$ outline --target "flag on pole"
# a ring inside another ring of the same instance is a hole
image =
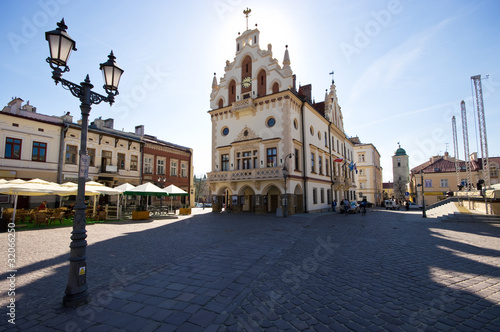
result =
[[[352,171],[354,168],[354,164],[352,160],[351,163],[349,165],[349,169]]]
[[[342,162],[343,160],[343,158],[338,158],[333,161],[335,162]]]

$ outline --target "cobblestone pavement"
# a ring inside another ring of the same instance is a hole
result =
[[[446,223],[424,218],[417,212],[370,210],[367,215],[307,214],[280,218],[242,214],[224,214],[202,213],[187,217],[136,223],[109,223],[88,226],[87,275],[91,303],[71,310],[61,306],[68,275],[69,228],[16,232],[16,325],[9,324],[6,312],[8,281],[4,263],[0,275],[1,307],[0,330],[25,331],[272,331],[291,330],[340,331],[453,331],[500,331],[500,224]],[[7,234],[2,232],[0,249],[7,262]]]

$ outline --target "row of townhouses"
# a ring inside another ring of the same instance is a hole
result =
[[[214,211],[220,211],[225,207],[235,211],[245,211],[257,213],[273,213],[279,209],[287,214],[330,210],[333,200],[347,199],[351,201],[363,199],[365,193],[369,194],[372,202],[381,199],[382,187],[380,156],[373,146],[363,145],[358,141],[353,142],[345,135],[342,111],[337,98],[336,87],[333,80],[323,102],[315,102],[312,97],[312,85],[296,86],[296,77],[292,71],[288,48],[285,49],[282,65],[274,58],[271,43],[264,49],[260,48],[260,31],[256,28],[247,30],[236,38],[234,61],[227,61],[221,79],[213,78],[209,113],[212,123],[212,158],[211,171],[207,176],[213,200]],[[356,184],[357,160],[363,160],[362,195],[356,193],[360,188]]]
[[[87,153],[90,159],[89,166],[88,179],[113,187],[127,182],[135,186],[149,181],[163,188],[173,183],[190,194],[187,198],[180,198],[179,204],[194,204],[193,169],[193,151],[189,148],[163,141],[154,136],[145,134],[144,126],[135,126],[135,133],[114,130],[114,120],[97,118],[89,124]],[[81,129],[81,120],[73,123],[73,116],[68,113],[60,117],[41,114],[36,112],[36,108],[19,98],[13,98],[0,113],[0,178],[9,179],[17,178],[26,179],[38,178],[58,183],[77,182]],[[19,209],[31,207],[41,198],[33,197],[22,197],[18,202]],[[1,203],[9,203],[8,198],[3,195]],[[110,197],[102,197],[101,200],[108,200]]]

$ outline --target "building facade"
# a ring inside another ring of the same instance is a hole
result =
[[[27,103],[23,106],[23,100],[15,97],[0,113],[0,151],[0,178],[9,179],[20,178],[26,180],[36,178],[58,183],[78,182],[80,144],[81,136],[81,120],[75,123],[69,112],[59,117],[36,113],[36,108]],[[113,128],[114,120],[97,118],[88,126],[87,153],[89,157],[88,179],[98,182],[110,187],[115,187],[124,183],[129,183],[136,186],[148,181],[165,186],[173,184],[188,192],[190,196],[182,198],[182,205],[194,206],[194,188],[192,184],[193,164],[193,153],[191,149],[160,140],[153,136],[144,135],[144,126],[137,126],[134,133],[120,131]],[[46,198],[34,197],[20,197],[18,207],[28,208]],[[101,197],[101,204],[114,203],[117,198]],[[10,204],[8,195],[0,195],[0,203]],[[49,204],[55,203],[55,198],[49,198]],[[148,162],[152,156],[154,165]],[[154,167],[154,172],[150,172],[150,167]]]
[[[15,97],[0,113],[0,161],[0,178],[8,180],[17,178],[26,179],[39,178],[56,183],[62,176],[61,158],[62,152],[61,148],[63,139],[64,126],[61,118],[36,113],[36,108],[27,103],[23,105],[23,100]],[[18,208],[27,208],[31,205],[39,204],[44,198],[37,197],[21,196],[18,200]],[[0,204],[10,204],[8,195],[0,195]]]
[[[356,180],[356,184],[358,196],[358,200],[366,199],[367,201],[379,206],[381,205],[383,198],[383,189],[382,168],[380,164],[380,154],[374,145],[370,143],[362,143],[358,137],[349,138],[354,145],[354,159],[356,163],[356,169],[357,173]]]
[[[419,204],[423,204],[422,195],[422,188],[421,184],[423,183],[425,200],[426,205],[430,205],[446,198],[449,192],[455,192],[459,190],[459,185],[467,188],[467,177],[465,161],[458,160],[459,171],[458,181],[454,157],[449,156],[448,152],[445,152],[443,156],[433,156],[426,162],[411,169],[410,188],[412,199]],[[477,160],[475,152],[470,158],[471,180],[471,189],[476,189],[476,185],[482,177],[482,172],[481,163]]]
[[[344,196],[351,200],[355,199],[354,171],[347,166],[352,165],[354,146],[347,138],[343,130],[343,120],[333,81],[323,103],[312,102],[312,87],[308,85],[296,89],[296,79],[291,68],[288,49],[285,50],[282,65],[274,58],[271,44],[263,51],[259,45],[260,33],[258,29],[248,30],[236,38],[236,53],[233,62],[226,61],[224,76],[218,81],[214,76],[210,99],[212,130],[212,170],[207,176],[213,200],[214,211],[219,211],[224,207],[237,211],[260,213],[273,213],[285,207],[288,214],[329,210],[333,199],[341,200]]]
[[[195,188],[193,184],[193,169],[192,165],[193,159],[193,153],[192,149],[161,140],[154,136],[144,134],[144,126],[136,126],[136,134],[141,135],[144,144],[143,163],[144,164],[142,177],[144,182],[150,182],[162,188],[172,184],[189,193],[189,196],[182,196],[167,198],[169,204],[173,204],[177,208],[185,205],[194,206],[195,194]],[[156,204],[165,198],[152,197],[152,202]]]
[[[141,137],[132,133],[128,133],[113,129],[113,119],[108,119],[104,120],[97,118],[88,127],[87,153],[89,156],[89,166],[88,177],[89,179],[103,184],[110,187],[114,187],[126,183],[138,186],[141,182],[141,156],[144,143],[141,141]],[[66,125],[64,138],[64,147],[63,182],[71,181],[76,183],[78,179],[78,165],[79,161],[78,153],[80,148],[81,126],[81,122],[77,123],[72,123],[72,117],[67,115],[63,117]]]

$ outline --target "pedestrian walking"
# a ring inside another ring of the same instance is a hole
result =
[[[366,198],[364,198],[360,205],[361,205],[361,209],[362,215],[366,215],[366,212],[367,202]]]
[[[344,212],[346,216],[347,216],[349,212],[350,206],[349,201],[346,199],[345,198],[343,202]]]
[[[335,200],[332,202],[332,206],[333,212],[336,212],[337,201]]]

